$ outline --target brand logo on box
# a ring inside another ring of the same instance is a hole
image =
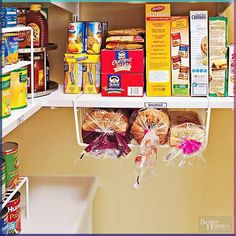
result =
[[[194,19],[206,19],[206,14],[195,14],[194,16],[193,14],[191,18]]]
[[[154,12],[165,10],[164,9],[166,8],[163,6],[157,6],[155,7],[154,7],[150,10]]]
[[[121,88],[121,80],[120,75],[116,75],[110,74],[112,75],[108,75],[108,93],[121,93],[122,89]]]
[[[129,57],[128,51],[116,51],[115,54],[115,60],[112,61],[112,66],[115,68],[113,68],[115,72],[124,71],[131,71],[132,65],[131,67],[132,57]]]

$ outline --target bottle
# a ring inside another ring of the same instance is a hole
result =
[[[26,26],[26,15],[25,10],[19,9],[17,11],[17,26],[20,27]],[[18,38],[19,48],[25,48],[27,45],[26,35],[26,31],[20,31],[18,34]]]
[[[48,43],[48,23],[46,19],[40,11],[41,9],[41,5],[39,4],[32,4],[30,7],[29,13],[27,15],[26,20],[27,26],[28,26],[32,27],[34,32],[33,33],[34,37],[33,39],[34,47],[46,47]],[[30,46],[30,37],[28,37],[27,44],[27,46]]]
[[[43,55],[35,55],[34,58],[34,92],[39,92],[44,91],[45,76],[44,73],[44,64]],[[28,93],[31,93],[31,67],[29,64],[28,69]],[[31,59],[29,55],[29,60]]]
[[[48,82],[50,79],[50,66],[48,58],[48,56],[47,54],[46,61],[46,81]]]

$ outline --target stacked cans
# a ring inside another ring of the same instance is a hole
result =
[[[70,53],[81,53],[96,54],[100,54],[100,52],[102,48],[105,44],[105,40],[107,36],[108,32],[108,23],[106,22],[86,22],[79,21],[75,22],[71,22],[68,27],[68,37],[67,52]]]
[[[1,26],[2,28],[11,27],[15,27],[17,24],[17,9],[14,7],[1,7],[0,10]]]

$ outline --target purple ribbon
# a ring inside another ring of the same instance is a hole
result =
[[[200,150],[200,149],[202,145],[202,143],[198,141],[194,140],[189,139],[191,140],[189,140],[187,139],[183,141],[178,147],[183,150],[183,153],[189,155],[194,153]]]

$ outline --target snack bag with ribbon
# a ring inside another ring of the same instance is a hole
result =
[[[97,157],[102,158],[100,157],[118,158],[126,155],[131,151],[128,145],[129,141],[130,142],[128,117],[120,111],[112,111],[101,109],[93,109],[88,111],[85,117],[82,127],[82,135],[84,143],[88,144],[81,156],[81,159],[86,152],[92,154]]]
[[[170,131],[170,135],[169,140],[171,148],[171,152],[169,153],[165,159],[169,165],[180,167],[183,167],[187,164],[192,165],[193,159],[198,159],[204,161],[202,153],[205,149],[206,138],[205,129],[203,126],[201,121],[198,116],[197,112],[187,111],[174,111],[170,113],[171,126]]]
[[[137,168],[136,175],[136,179],[134,184],[134,188],[138,188],[151,177],[155,175],[155,171],[154,169],[157,159],[158,149],[160,145],[164,145],[167,141],[167,139],[169,128],[169,120],[168,116],[165,112],[155,109],[143,109],[138,111],[138,114],[132,116],[135,117],[134,121],[131,127],[131,133],[133,137],[137,142],[140,146],[140,150],[139,154],[135,159],[135,163]]]

